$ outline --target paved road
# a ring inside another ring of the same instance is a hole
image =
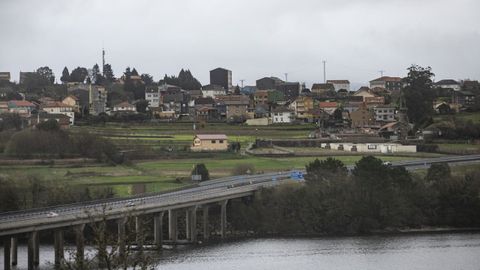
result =
[[[0,236],[13,233],[26,232],[35,228],[52,228],[84,223],[93,217],[106,215],[112,218],[124,216],[126,213],[137,214],[157,212],[161,210],[174,209],[191,206],[197,204],[213,203],[223,199],[236,198],[249,195],[260,188],[277,185],[286,181],[292,181],[290,171],[263,174],[226,177],[203,182],[190,188],[162,194],[147,194],[132,198],[120,198],[74,204],[22,211],[0,213]],[[411,170],[428,168],[433,163],[446,162],[452,164],[463,164],[480,162],[480,155],[471,155],[467,156],[452,156],[404,161],[392,163],[392,166],[403,166]],[[354,166],[348,166],[350,170]]]

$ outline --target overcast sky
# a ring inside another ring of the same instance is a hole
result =
[[[65,65],[71,70],[79,65],[90,68],[96,63],[101,64],[101,48],[105,46],[107,63],[112,64],[115,75],[120,76],[127,66],[134,67],[141,73],[149,73],[158,81],[165,73],[177,75],[180,68],[188,68],[204,85],[209,82],[209,70],[222,66],[233,71],[233,83],[238,84],[240,79],[245,79],[245,85],[253,85],[256,79],[266,76],[284,77],[284,73],[288,73],[288,80],[310,83],[323,81],[322,59],[327,61],[327,79],[348,79],[355,84],[365,84],[379,75],[379,70],[386,70],[385,75],[404,76],[409,65],[416,64],[432,67],[437,79],[480,79],[480,1],[476,0],[186,0],[136,1],[48,0],[0,0],[0,71],[11,71],[14,80],[18,80],[18,71],[32,71],[45,64],[53,69],[58,80]]]

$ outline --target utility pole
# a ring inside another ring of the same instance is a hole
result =
[[[285,77],[285,82],[288,82],[288,73],[284,73]]]
[[[323,65],[323,70],[324,84],[326,83],[326,61],[324,60],[322,61]]]
[[[103,47],[102,48],[102,74],[105,78],[105,51]]]
[[[379,70],[379,72],[382,78],[384,76],[384,72],[387,72],[384,70]]]

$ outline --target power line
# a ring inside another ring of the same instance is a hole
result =
[[[380,74],[382,78],[384,76],[384,72],[387,72],[384,70],[380,70],[378,71]]]

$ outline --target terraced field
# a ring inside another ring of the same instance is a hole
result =
[[[244,150],[250,142],[254,142],[256,138],[266,138],[270,139],[281,138],[307,138],[310,133],[315,129],[314,125],[291,125],[257,127],[238,125],[231,125],[220,123],[209,124],[194,131],[192,123],[165,123],[146,125],[130,125],[109,123],[105,126],[96,126],[74,127],[71,131],[78,132],[86,130],[110,139],[119,147],[124,150],[147,149],[151,150],[182,151],[186,150],[190,145],[195,134],[202,133],[222,133],[228,135],[230,142],[239,142]]]

